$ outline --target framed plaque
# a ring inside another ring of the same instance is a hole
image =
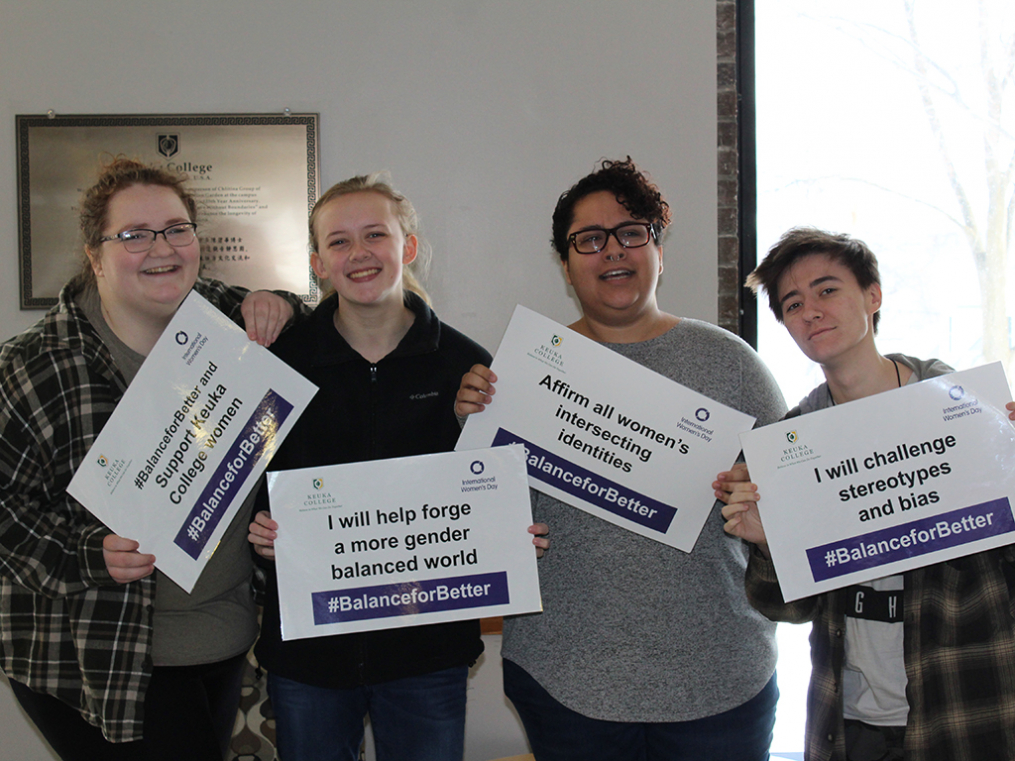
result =
[[[309,264],[306,220],[319,194],[319,114],[275,115],[78,115],[74,116],[16,115],[21,309],[47,308],[55,304],[60,289],[78,269],[83,245],[79,230],[78,207],[82,193],[95,182],[102,166],[119,154],[185,174],[197,204],[203,275],[252,289],[282,289],[294,292],[313,305],[319,298],[318,285]]]

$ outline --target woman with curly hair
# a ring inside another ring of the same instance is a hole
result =
[[[741,583],[748,558],[743,544],[724,535],[718,502],[690,554],[613,525],[540,492],[534,498],[534,519],[550,525],[556,539],[539,567],[544,613],[513,618],[505,622],[503,653],[505,692],[517,708],[538,761],[599,758],[622,759],[760,760],[768,757],[776,700],[774,626],[749,606]],[[582,317],[569,328],[685,386],[769,424],[780,418],[786,408],[775,381],[752,349],[739,338],[708,323],[667,313],[658,304],[656,290],[663,267],[662,233],[670,222],[670,209],[657,187],[629,159],[605,162],[561,196],[553,216],[553,244],[581,306]],[[495,376],[487,367],[475,366],[462,380],[455,412],[464,415],[480,412],[493,401]]]

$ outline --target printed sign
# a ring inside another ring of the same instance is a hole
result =
[[[1004,406],[1012,397],[1000,362],[981,368],[945,375],[740,434],[751,477],[759,488],[759,509],[784,597],[787,601],[921,567],[1015,542],[1012,506],[1015,496],[1015,433]]]
[[[526,528],[533,522],[522,447],[513,446],[486,450],[447,453],[275,472],[267,474],[272,517],[280,524],[275,545],[283,640],[352,632],[541,611],[535,551]]]
[[[117,534],[139,541],[141,552],[155,554],[157,567],[189,593],[229,524],[282,441],[317,389],[256,342],[194,291],[186,299],[141,368],[68,487],[67,491]]]
[[[707,474],[729,469],[740,451],[737,433],[750,429],[755,419],[684,387],[528,309],[517,306],[492,367],[498,377],[496,397],[483,413],[471,415],[456,448],[460,450],[519,443],[526,448],[530,486],[616,525],[690,553],[715,501]]]

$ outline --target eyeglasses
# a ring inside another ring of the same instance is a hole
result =
[[[154,246],[157,236],[161,233],[168,244],[176,248],[184,247],[193,243],[196,237],[196,223],[189,222],[187,223],[179,223],[158,231],[144,228],[128,230],[115,235],[101,238],[102,242],[118,240],[122,242],[126,250],[131,253],[144,253],[148,251]]]
[[[606,247],[610,234],[614,236],[620,245],[626,249],[643,247],[651,240],[657,240],[656,232],[650,223],[632,223],[623,224],[611,229],[593,228],[583,230],[570,234],[567,239],[569,243],[579,254],[593,254],[601,251]]]

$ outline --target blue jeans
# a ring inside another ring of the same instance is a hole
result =
[[[467,667],[461,666],[413,677],[349,689],[338,689],[315,687],[268,673],[268,691],[277,721],[277,746],[281,761],[357,761],[364,734],[363,717],[370,716],[378,761],[461,761],[464,755]]]
[[[565,707],[547,693],[531,675],[512,661],[503,660],[505,693],[518,711],[537,761],[682,761],[766,761],[769,757],[778,691],[774,675],[758,695],[742,705],[717,715],[684,722],[659,723],[617,722],[592,719]]]

